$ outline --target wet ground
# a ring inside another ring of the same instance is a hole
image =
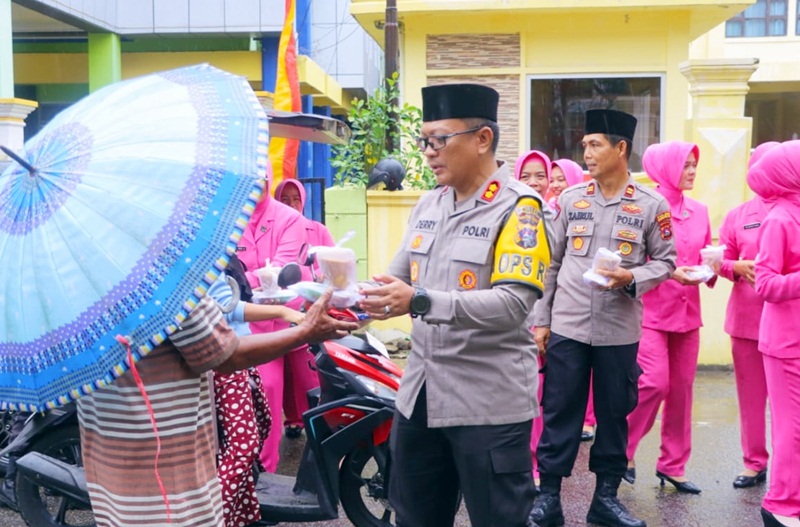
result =
[[[632,486],[622,482],[619,495],[625,504],[651,527],[755,527],[762,525],[759,514],[761,500],[767,487],[737,490],[732,487],[732,481],[741,469],[741,459],[736,399],[732,372],[704,371],[698,373],[695,391],[693,438],[694,446],[686,475],[704,491],[698,496],[678,494],[669,484],[662,489],[654,475],[659,446],[654,429],[642,442],[637,457],[637,482]],[[568,527],[586,526],[585,518],[594,488],[594,477],[587,469],[590,443],[584,443],[581,447],[573,476],[565,481],[562,496]],[[303,444],[301,440],[284,440],[280,473],[290,474],[294,472]],[[18,515],[5,509],[0,509],[0,527],[23,527],[24,523]],[[352,525],[342,515],[342,519],[327,522],[287,524],[299,527],[346,527]],[[468,527],[470,523],[463,506],[455,524],[460,527]]]

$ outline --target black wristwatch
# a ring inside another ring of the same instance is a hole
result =
[[[424,288],[416,287],[410,302],[410,313],[413,318],[425,315],[430,309],[431,305],[431,300]]]

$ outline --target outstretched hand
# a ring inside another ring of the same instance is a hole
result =
[[[345,337],[349,332],[359,329],[359,325],[354,322],[343,321],[335,319],[328,315],[329,304],[332,294],[332,289],[327,289],[320,297],[309,309],[306,314],[305,319],[301,322],[300,326],[307,330],[307,342],[312,343],[322,342],[326,340]]]
[[[361,287],[361,293],[366,297],[359,302],[359,307],[372,318],[378,320],[384,320],[409,313],[411,299],[414,293],[414,287],[407,284],[398,278],[388,275],[377,275],[372,278],[378,285],[374,287]]]

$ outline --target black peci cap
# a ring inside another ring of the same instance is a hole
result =
[[[599,133],[609,135],[617,135],[632,141],[634,136],[637,120],[634,116],[621,111],[605,109],[594,109],[586,111],[585,117],[585,135]]]
[[[482,118],[497,122],[497,114],[499,95],[497,91],[487,86],[469,83],[471,84],[446,84],[426,87],[422,87],[423,109],[423,122],[451,119],[472,118]]]

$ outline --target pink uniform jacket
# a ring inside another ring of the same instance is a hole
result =
[[[270,197],[266,196],[257,206],[251,219],[240,240],[237,254],[248,270],[247,275],[251,285],[257,288],[260,284],[254,270],[264,267],[266,258],[275,266],[281,266],[289,262],[297,262],[302,245],[306,241],[305,220],[297,211]],[[266,333],[278,328],[289,327],[284,321],[267,320],[250,324],[254,333]]]
[[[763,223],[756,266],[756,293],[765,300],[759,337],[759,348],[762,353],[780,358],[800,358],[800,237],[800,224],[796,215],[791,211],[776,204]]]
[[[719,243],[726,246],[722,265],[718,274],[734,282],[727,308],[724,331],[733,337],[758,340],[759,322],[763,307],[763,301],[756,293],[755,287],[745,280],[734,277],[733,268],[734,263],[739,260],[754,260],[758,251],[758,239],[762,223],[769,211],[761,198],[756,197],[731,210],[726,216],[719,231],[720,235]]]
[[[667,280],[645,294],[642,298],[644,305],[643,327],[662,331],[685,332],[702,327],[699,286],[683,286],[675,280]],[[712,242],[709,214],[707,207],[699,202],[684,196],[682,209],[672,217],[673,235],[678,256],[676,266],[692,266],[701,264],[700,249]],[[707,284],[713,288],[714,279]]]

